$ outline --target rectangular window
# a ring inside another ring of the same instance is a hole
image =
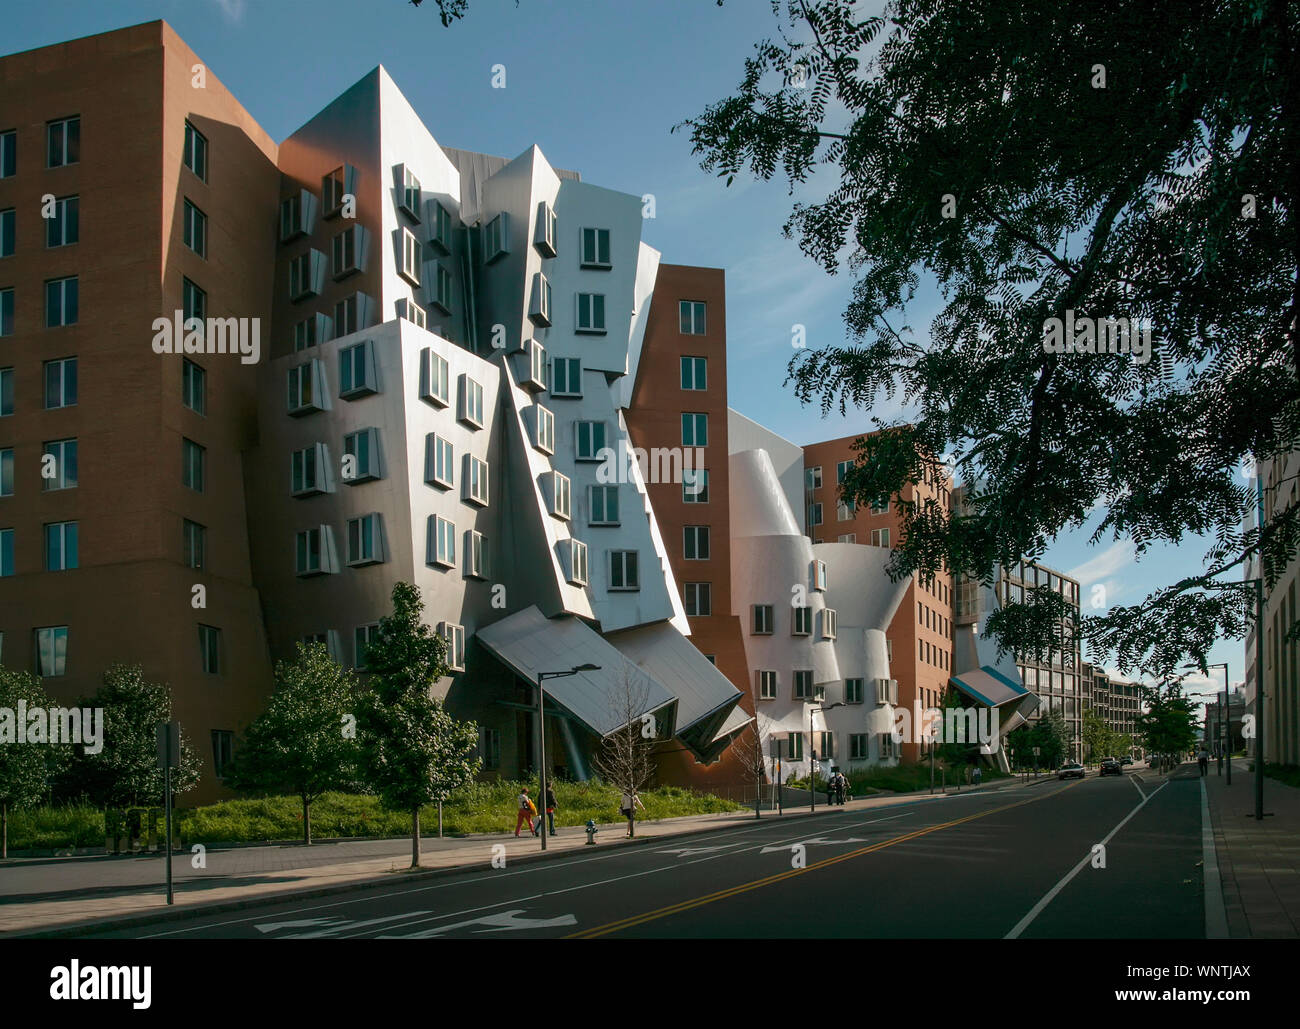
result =
[[[35,671],[37,676],[44,677],[65,676],[68,641],[68,626],[55,626],[35,629]]]
[[[576,332],[587,334],[602,334],[606,332],[605,309],[605,298],[604,294],[580,293],[577,296],[577,313]]]
[[[76,487],[78,483],[78,445],[76,439],[45,442],[43,449],[42,472],[43,490],[56,490]],[[47,478],[46,471],[47,467],[51,473]]]
[[[436,515],[432,515],[429,522],[431,538],[430,543],[431,563],[453,569],[456,565],[456,528],[454,522]]]
[[[841,534],[837,538],[837,542],[842,543],[856,543],[856,533]]]
[[[684,390],[703,391],[707,389],[707,358],[682,356],[680,360],[681,372],[681,388]]]
[[[206,528],[202,525],[186,519],[183,523],[183,560],[186,567],[198,570],[204,569],[206,565]]]
[[[384,558],[382,527],[379,513],[373,513],[347,520],[347,563],[352,566],[357,566],[382,562]]]
[[[397,316],[405,319],[423,329],[427,329],[427,312],[413,301],[408,298],[400,298],[395,304]]]
[[[496,770],[500,768],[501,756],[501,736],[499,730],[487,728],[480,728],[479,741],[479,756],[484,770]]]
[[[782,757],[791,761],[801,761],[803,758],[803,738],[801,733],[797,732],[790,732],[786,734],[784,750]]]
[[[465,374],[461,374],[459,385],[459,409],[458,416],[459,420],[476,428],[482,428],[484,424],[484,397],[482,385]]]
[[[810,527],[822,526],[823,522],[823,505],[819,502],[808,505],[808,523]]]
[[[806,470],[805,477],[805,487],[808,489],[819,489],[823,486],[822,466],[815,466]]]
[[[681,417],[682,433],[682,446],[701,447],[706,446],[708,442],[708,415],[704,413],[683,413]]]
[[[0,452],[0,497],[12,496],[14,492],[14,453],[12,448],[2,448]]]
[[[709,474],[707,469],[695,469],[689,474],[683,473],[682,489],[683,493],[683,503],[709,503]]]
[[[614,484],[589,486],[590,515],[589,524],[593,526],[610,526],[620,524],[618,485]]]
[[[890,548],[890,529],[875,529],[871,530],[871,545],[886,548]]]
[[[845,703],[856,704],[864,703],[864,679],[860,678],[849,678],[845,680]]]
[[[490,264],[509,252],[509,217],[507,212],[501,212],[488,222],[484,229],[484,264]]]
[[[14,576],[14,530],[10,528],[0,529],[0,577]],[[1,641],[4,634],[0,634]]]
[[[300,531],[296,533],[295,569],[298,576],[316,575],[328,571],[327,541],[325,527],[317,526],[309,529]]]
[[[577,421],[575,425],[575,456],[577,461],[598,461],[602,459],[601,451],[606,449],[606,423],[598,421]]]
[[[46,328],[71,325],[77,323],[79,315],[79,302],[78,277],[73,276],[60,279],[45,282]]]
[[[79,197],[74,195],[55,200],[52,211],[52,217],[46,218],[47,248],[53,248],[76,244],[79,240]]]
[[[840,500],[837,504],[837,520],[841,521],[852,520],[855,516],[855,504],[851,501],[847,502]]]
[[[340,398],[349,399],[377,392],[377,377],[373,341],[365,341],[340,349]]]
[[[357,172],[353,165],[343,164],[322,178],[322,200],[325,218],[330,218],[338,214],[344,206],[345,198],[350,195],[355,197]]]
[[[702,617],[711,615],[711,583],[705,582],[689,582],[684,584],[684,604],[687,616]]]
[[[545,327],[552,325],[552,287],[544,275],[538,273],[534,277],[530,302],[529,317],[534,324]]]
[[[856,733],[849,736],[850,746],[850,760],[864,760],[869,758],[869,734],[861,733]]]
[[[183,240],[186,246],[201,257],[206,258],[206,215],[191,202],[187,199],[184,204],[183,221]]]
[[[490,573],[488,548],[486,538],[483,534],[473,530],[467,530],[464,537],[464,575],[470,578],[487,579]]]
[[[403,185],[400,206],[410,217],[419,222],[421,217],[420,213],[422,190],[420,181],[408,167],[403,167]]]
[[[797,700],[810,700],[814,698],[813,681],[813,670],[796,670],[793,674],[793,697]]]
[[[207,174],[207,139],[187,120],[185,126],[183,161],[184,165],[202,180],[206,182]]]
[[[0,368],[0,417],[6,417],[14,414],[14,368]]]
[[[610,566],[609,589],[613,591],[632,591],[639,590],[639,556],[636,550],[615,550],[610,552]]]
[[[202,671],[206,674],[217,675],[221,673],[221,630],[215,627],[199,624],[198,629],[200,654]]]
[[[16,130],[0,131],[0,178],[7,178],[16,174]]]
[[[452,251],[452,229],[451,216],[448,210],[437,200],[431,200],[429,204],[430,222],[430,243],[441,251],[445,255],[450,255]]]
[[[561,546],[564,547],[566,580],[570,584],[585,587],[588,583],[588,549],[586,544],[580,541],[571,539],[566,541],[561,541]]]
[[[832,640],[836,639],[837,612],[833,609],[825,608],[822,612],[822,639]]]
[[[200,415],[206,415],[206,371],[200,366],[187,358],[182,361],[182,401],[184,406]]]
[[[523,350],[528,359],[527,373],[521,373],[519,384],[525,388],[537,391],[545,390],[547,383],[547,364],[545,347],[536,338],[524,341]]]
[[[73,357],[44,362],[45,409],[50,410],[77,405],[77,358]]]
[[[707,560],[710,556],[710,526],[684,526],[684,557],[688,560]]]
[[[324,255],[319,251],[310,249],[290,260],[289,268],[289,294],[291,301],[296,302],[319,294],[323,286],[323,269]]]
[[[293,334],[295,352],[314,346],[327,341],[333,337],[333,322],[327,315],[317,313],[294,324]]]
[[[775,700],[777,696],[778,683],[776,670],[757,670],[756,675],[758,699],[763,700]]]
[[[354,484],[381,478],[378,428],[366,428],[344,436],[343,449],[346,467],[354,473],[350,476],[344,475],[344,480],[350,484]]]
[[[887,514],[889,510],[890,502],[888,497],[882,497],[871,502],[870,507],[870,513],[873,515],[882,515]]]
[[[15,253],[16,245],[16,209],[10,208],[0,212],[0,258],[11,256]]]
[[[359,670],[365,670],[367,666],[368,647],[379,640],[379,626],[376,622],[356,627],[354,631],[354,667]]]
[[[188,439],[182,438],[182,479],[183,485],[200,493],[204,492],[205,484],[205,474],[206,452],[204,447]]]
[[[52,572],[78,568],[78,523],[74,521],[45,524],[45,570]]]
[[[582,228],[581,233],[582,242],[581,249],[581,267],[588,268],[607,269],[611,267],[610,239],[610,233],[609,229],[589,228]]]
[[[571,483],[568,477],[559,472],[552,472],[548,474],[549,484],[549,491],[550,513],[556,517],[567,520],[571,517]]]
[[[280,205],[280,242],[286,242],[311,231],[311,225],[309,216],[314,197],[305,190],[301,190],[295,195],[282,199]]]
[[[683,300],[679,302],[680,333],[684,334],[701,335],[706,334],[706,324],[705,320],[706,306],[705,302],[699,302]]]
[[[486,461],[472,455],[465,455],[465,472],[462,483],[463,487],[462,499],[484,507],[489,504],[489,467]]]
[[[557,357],[552,360],[549,391],[552,396],[582,397],[581,360],[575,357]]]
[[[454,447],[450,441],[430,432],[426,437],[426,467],[425,480],[428,484],[450,489],[454,487]]]
[[[365,261],[365,229],[358,225],[352,225],[335,235],[332,239],[331,251],[332,265],[332,276],[336,281],[363,270]],[[409,237],[416,249],[415,281],[418,286],[418,260],[419,244],[407,229],[403,229],[404,238]],[[407,273],[404,261],[403,274]]]
[[[827,587],[827,567],[825,561],[815,559],[812,563],[811,570],[811,585],[813,590],[820,591],[825,591]]]
[[[774,615],[773,605],[755,604],[752,609],[753,613],[753,624],[752,635],[769,635],[773,633]]]
[[[438,632],[444,639],[446,643],[446,661],[450,671],[463,671],[465,667],[465,631],[463,626],[455,623],[443,622],[438,624]]]
[[[535,249],[543,256],[549,258],[555,257],[557,253],[557,219],[554,211],[549,204],[543,201],[538,204],[534,243]]]
[[[319,360],[311,360],[291,368],[287,371],[287,410],[290,415],[300,415],[315,411],[324,410],[324,392],[322,388],[323,366]]]
[[[555,448],[555,419],[553,413],[537,403],[534,407],[534,444],[537,449],[548,454],[554,454]]]
[[[80,120],[78,116],[47,122],[47,167],[53,168],[78,163],[80,154]]]
[[[224,778],[233,759],[233,752],[234,732],[229,730],[219,730],[213,729],[211,735],[213,754],[213,764],[215,776],[220,779]]]
[[[812,631],[812,609],[807,606],[792,606],[792,635],[801,636],[810,636]]]
[[[400,270],[403,277],[412,284],[418,287],[421,283],[422,246],[416,236],[404,226],[401,230],[402,244],[402,264]]]
[[[6,337],[12,335],[14,331],[14,290],[10,288],[0,289],[0,337]]]
[[[206,319],[206,293],[192,281],[183,277],[182,288],[182,306],[183,316],[186,321],[192,318],[202,321]]]
[[[430,348],[423,348],[421,352],[420,385],[420,398],[438,406],[447,407],[450,402],[449,379],[449,365],[446,359],[439,355]]]
[[[822,731],[817,734],[817,738],[818,745],[816,753],[818,757],[826,759],[833,759],[835,756],[834,733],[830,731]]]
[[[323,463],[320,458],[321,444],[314,444],[309,447],[295,451],[291,454],[291,493],[295,496],[303,496],[322,492],[321,472]]]
[[[452,296],[453,282],[451,273],[443,262],[437,262],[434,266],[434,280],[432,296],[432,304],[448,316],[452,313]]]

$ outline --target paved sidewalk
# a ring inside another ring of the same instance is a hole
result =
[[[1233,761],[1231,787],[1216,772],[1216,764],[1211,760],[1205,781],[1221,879],[1230,938],[1300,938],[1300,790],[1266,777],[1264,781],[1264,809],[1266,816],[1261,822],[1254,819],[1254,776],[1244,760]]]
[[[162,883],[164,867],[161,855],[109,858],[34,859],[0,864],[0,936],[59,930],[86,923],[115,923],[174,912],[238,907],[276,897],[301,897],[390,881],[392,875],[444,874],[450,871],[491,867],[492,860],[503,853],[507,863],[543,858],[538,838],[505,834],[422,840],[421,870],[410,871],[410,840],[406,839],[300,846],[269,846],[207,851],[208,869],[193,870],[188,853],[173,856],[175,905],[167,907]],[[725,829],[756,821],[751,810],[638,823],[634,840],[625,839],[625,822],[600,825],[596,846],[604,848]],[[922,792],[907,794],[881,794],[850,802],[834,810],[850,811],[945,799],[943,794]],[[586,847],[586,834],[582,826],[568,826],[548,839],[548,854],[561,854]],[[1024,788],[1022,783],[995,779],[980,787],[963,787],[962,794]],[[808,808],[786,808],[786,819],[808,815]],[[763,821],[778,817],[775,812],[764,812]],[[827,810],[819,797],[817,813]]]

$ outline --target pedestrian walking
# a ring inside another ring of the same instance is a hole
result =
[[[973,785],[980,785],[982,777],[982,769],[977,765],[973,768],[972,779]]]
[[[837,772],[836,777],[836,795],[837,803],[842,806],[845,804],[848,785],[848,781],[845,775],[841,772]]]
[[[556,834],[554,816],[557,806],[554,792],[548,784],[545,793],[545,802],[544,806],[549,827],[549,835],[553,836]]]
[[[1207,776],[1208,762],[1208,753],[1203,746],[1197,757],[1201,777]]]
[[[532,816],[536,813],[536,809],[528,793],[528,788],[524,787],[517,799],[517,815],[515,836],[519,838],[521,827],[526,824],[532,832]]]
[[[634,834],[635,809],[639,806],[644,812],[645,808],[636,791],[634,789],[623,792],[620,807],[621,814],[628,820],[626,838],[632,838]]]

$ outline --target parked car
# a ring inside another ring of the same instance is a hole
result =
[[[1058,771],[1058,780],[1063,780],[1071,778],[1077,778],[1081,779],[1085,778],[1085,771],[1082,765],[1077,762],[1071,761],[1062,765]]]
[[[1134,762],[1132,756],[1126,756],[1120,759],[1120,764],[1123,766],[1132,765]]]
[[[1122,768],[1120,762],[1111,756],[1102,760],[1100,764],[1099,776],[1114,775],[1122,775]]]

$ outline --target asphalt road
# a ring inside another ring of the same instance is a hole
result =
[[[98,938],[194,939],[199,938],[735,938],[1201,938],[1204,933],[1199,782],[1193,765],[1168,781],[1142,782],[1142,773],[971,793],[857,813],[835,809],[799,820],[770,818],[705,834],[603,851],[598,847],[542,862],[493,869],[488,842],[481,867],[450,876],[408,880],[329,897],[268,903],[257,907],[99,934]]]

